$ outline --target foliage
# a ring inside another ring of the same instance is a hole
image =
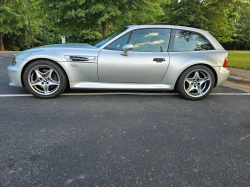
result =
[[[103,31],[102,24],[107,20],[112,32],[113,31],[123,25],[138,23],[154,22],[158,16],[164,14],[160,6],[162,3],[166,3],[166,0],[117,0],[113,1],[109,0],[45,0],[41,3],[46,13],[51,20],[53,20],[55,27],[59,27],[61,35],[69,32],[74,33],[74,32],[79,33],[85,39],[90,40],[100,38]]]
[[[181,0],[172,0],[170,5],[164,6],[164,10],[169,13],[167,15],[162,17],[161,20],[168,22],[170,24],[176,25],[180,25],[198,28],[209,31],[213,35],[216,37],[219,42],[223,42],[232,41],[232,38],[235,34],[234,20],[236,19],[236,13],[237,9],[233,7],[238,7],[238,0]]]
[[[92,42],[105,36],[108,32],[111,33],[123,26],[127,25],[152,23],[157,22],[166,22],[173,25],[185,25],[206,30],[210,32],[227,49],[250,49],[250,9],[249,0],[28,0],[29,9],[32,33],[35,46],[57,43],[61,43],[61,35],[66,35],[66,42],[70,42],[74,43],[79,42]],[[23,50],[30,47],[29,33],[25,0],[0,0],[0,39],[2,36],[6,50]]]
[[[237,47],[243,49],[250,49],[250,2],[246,1],[244,1],[240,7],[238,14],[238,18],[235,22],[236,31],[236,35],[234,39],[234,43],[233,47],[234,51]]]
[[[30,47],[30,42],[28,24],[25,0],[0,0],[0,25],[1,23],[0,32],[7,50],[22,50],[26,49]],[[44,27],[43,20],[44,22],[44,17],[42,17],[41,10],[39,6],[40,1],[34,0],[29,0],[28,2],[30,11],[31,23],[33,34],[34,46],[44,45],[44,37],[43,33]]]
[[[25,14],[25,2],[21,0],[7,0],[9,1],[4,0],[0,0],[0,26],[1,24],[0,31],[0,37],[2,38],[6,36],[8,37],[15,36],[20,36],[24,33],[26,32],[27,28],[26,29]],[[15,46],[14,40],[13,42],[9,44]],[[25,44],[25,40],[23,37],[22,40]]]

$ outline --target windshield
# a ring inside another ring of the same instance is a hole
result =
[[[122,28],[111,34],[110,34],[107,36],[93,43],[94,45],[94,46],[99,48],[100,47],[115,37],[123,32],[128,29],[128,27],[124,27]]]

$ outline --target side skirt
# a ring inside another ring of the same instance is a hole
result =
[[[73,89],[120,89],[127,90],[125,89],[140,90],[172,90],[174,89],[172,84],[145,84],[127,83],[110,83],[92,82],[70,82],[70,88]]]

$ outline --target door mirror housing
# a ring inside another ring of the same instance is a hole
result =
[[[128,51],[132,51],[133,49],[133,44],[127,44],[125,45],[124,45],[122,49],[123,49],[123,53],[122,51],[121,55],[126,56],[128,56]]]

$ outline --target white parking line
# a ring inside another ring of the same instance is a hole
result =
[[[108,93],[68,93],[62,94],[60,95],[70,96],[83,95],[81,96],[88,95],[179,95],[176,93],[141,93],[125,92],[112,92]]]
[[[32,94],[0,94],[0,97],[20,97],[33,96]]]
[[[176,93],[134,93],[126,92],[116,93],[113,92],[109,93],[65,93],[60,95],[67,96],[81,96],[102,95],[144,95],[153,96],[164,95],[168,96],[175,95],[179,95]],[[230,96],[240,96],[249,95],[250,97],[250,93],[212,93],[209,95],[213,95]],[[31,94],[0,94],[0,97],[29,97],[34,96]]]
[[[238,96],[243,95],[250,95],[250,93],[212,93],[208,95],[240,95]]]

